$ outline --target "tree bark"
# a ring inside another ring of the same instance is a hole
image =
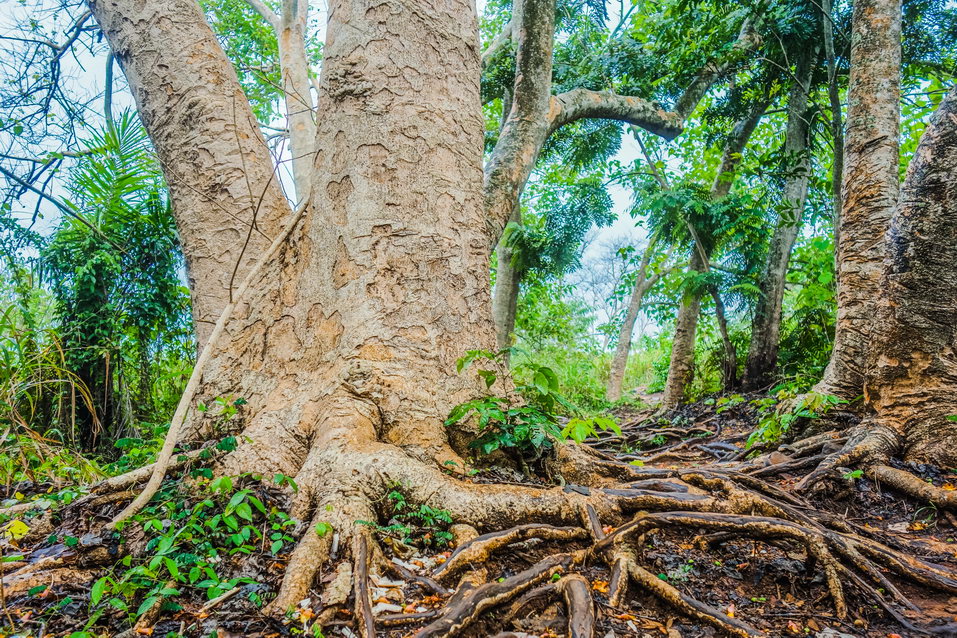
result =
[[[874,411],[873,422],[891,433],[901,443],[906,459],[950,468],[957,464],[957,424],[951,416],[957,414],[957,236],[957,145],[957,89],[951,89],[928,125],[908,169],[897,209],[887,234],[885,268],[875,322],[871,333],[875,345],[864,393],[867,406]]]
[[[754,391],[770,384],[777,360],[784,291],[791,252],[802,223],[810,173],[809,128],[807,109],[814,56],[805,56],[798,68],[797,81],[793,82],[789,93],[787,130],[784,144],[786,177],[777,223],[771,239],[751,327],[751,341],[742,385],[745,390]]]
[[[816,387],[816,391],[849,399],[861,395],[872,336],[872,324],[881,288],[884,248],[883,238],[898,200],[899,182],[899,159],[898,152],[901,46],[901,5],[899,0],[858,0],[854,6],[847,122],[842,193],[842,210],[838,232],[837,309],[836,333],[832,354],[823,378]]]
[[[195,2],[188,0],[162,0],[147,3],[130,0],[91,0],[90,7],[128,81],[140,116],[152,140],[169,188],[190,284],[193,316],[199,347],[204,344],[213,324],[228,302],[233,288],[278,231],[290,210],[276,180],[267,147],[233,69]]]
[[[675,407],[684,401],[694,373],[694,346],[702,293],[700,291],[683,297],[678,310],[668,375],[662,400],[661,407],[667,409]],[[729,193],[741,155],[749,139],[767,108],[767,102],[761,102],[744,118],[736,124],[726,142],[721,162],[711,189],[711,198],[720,200]],[[702,254],[703,250],[694,250],[688,270],[701,273],[706,272],[708,265],[709,254]]]

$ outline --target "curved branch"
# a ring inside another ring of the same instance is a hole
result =
[[[550,125],[549,133],[576,120],[588,118],[617,120],[637,126],[670,141],[679,135],[683,129],[683,119],[677,112],[669,112],[649,101],[638,97],[619,95],[611,92],[582,89],[575,89],[552,97],[553,106],[549,114]]]

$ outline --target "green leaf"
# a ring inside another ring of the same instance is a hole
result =
[[[102,577],[96,581],[91,589],[91,602],[94,606],[98,604],[102,598],[109,584],[109,577]]]
[[[157,602],[162,598],[159,596],[155,595],[149,597],[145,599],[137,609],[136,616],[141,616],[153,606]]]

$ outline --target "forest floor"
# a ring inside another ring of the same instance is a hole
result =
[[[29,532],[7,544],[3,569],[7,582],[2,611],[23,636],[85,636],[118,635],[252,636],[319,635],[310,627],[328,602],[318,590],[280,621],[263,613],[260,604],[278,587],[289,555],[271,550],[276,512],[288,505],[288,492],[259,481],[249,481],[242,492],[255,496],[271,516],[256,519],[265,535],[237,544],[243,551],[223,552],[215,571],[242,579],[184,588],[172,581],[141,606],[147,615],[131,628],[128,612],[121,608],[131,591],[116,583],[143,584],[162,565],[162,557],[139,566],[153,570],[131,574],[137,561],[117,562],[124,554],[164,556],[159,535],[134,528],[123,542],[99,529],[124,501],[106,502],[77,514],[68,506],[55,516],[45,512],[27,521]],[[897,619],[847,580],[847,614],[838,618],[825,574],[801,545],[722,533],[704,536],[692,527],[662,527],[639,536],[637,547],[640,566],[688,597],[771,636],[864,637],[957,636],[957,596],[897,578],[895,585],[921,612],[901,610]],[[650,472],[684,471],[725,465],[745,456],[745,443],[760,415],[748,398],[731,404],[697,403],[661,418],[646,410],[620,410],[621,436],[608,434],[591,445]],[[863,535],[952,572],[957,572],[957,517],[889,491],[861,475],[851,472],[809,497],[804,506],[830,514]],[[453,593],[429,577],[450,558],[450,549],[435,546],[442,521],[420,521],[409,543],[386,524],[375,528],[392,573],[369,574],[377,637],[411,637],[441,614]],[[594,602],[593,635],[602,638],[617,636],[692,638],[726,635],[718,628],[689,617],[661,598],[633,584],[614,606],[615,576],[602,561],[588,561],[571,571],[582,576]],[[459,636],[558,636],[569,635],[568,597],[563,604],[555,584],[567,576],[560,569],[549,581],[479,615]],[[524,572],[550,556],[587,548],[595,541],[586,537],[555,543],[533,537],[498,548],[484,564],[469,566],[482,582],[502,582]],[[812,467],[786,446],[763,455],[763,465],[750,473],[787,492]],[[325,635],[354,635],[354,609],[346,603],[325,622]],[[542,483],[507,468],[491,468],[472,475],[471,482]],[[957,487],[957,473],[927,466],[905,468],[944,490]],[[16,574],[41,561],[56,568],[18,588]],[[110,579],[97,597],[105,602],[91,605],[91,592],[105,573]],[[320,585],[334,589],[335,571],[321,572]],[[157,526],[169,530],[177,524],[156,511]],[[44,491],[45,485],[20,485],[20,491]],[[171,491],[163,497],[173,502],[182,497]],[[398,515],[391,525],[410,521]]]

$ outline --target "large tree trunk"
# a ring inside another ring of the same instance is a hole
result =
[[[791,252],[802,223],[810,171],[809,130],[807,114],[808,95],[814,59],[807,55],[798,69],[798,81],[793,82],[789,95],[787,131],[784,144],[786,179],[776,226],[770,244],[751,328],[751,339],[743,382],[743,389],[755,390],[769,385],[776,365],[786,278]]]
[[[835,340],[830,361],[817,391],[850,399],[861,394],[872,336],[872,324],[881,287],[884,250],[883,238],[898,200],[899,180],[898,148],[901,50],[901,5],[899,0],[857,0],[854,5],[850,76],[842,194],[842,211],[838,230],[837,315]]]
[[[238,283],[277,233],[290,210],[275,177],[265,142],[232,68],[197,4],[190,0],[168,0],[135,3],[122,0],[91,0],[90,6],[128,80],[140,116],[152,140],[168,184],[189,279],[197,340],[201,348]]]
[[[661,406],[667,409],[673,408],[684,401],[694,373],[694,349],[697,323],[699,317],[702,292],[685,295],[679,306],[668,374]],[[748,115],[736,124],[726,142],[721,162],[711,189],[712,199],[720,199],[726,196],[730,191],[734,175],[747,142],[767,108],[767,104],[763,102],[756,105]],[[689,266],[689,270],[701,273],[707,271],[710,255],[702,254],[703,250],[694,250]]]
[[[866,404],[875,412],[874,421],[902,446],[906,459],[949,467],[957,466],[957,423],[952,419],[957,410],[957,260],[957,89],[951,89],[932,119],[909,166],[899,205],[887,233],[885,271],[873,331],[873,361],[864,390]]]

